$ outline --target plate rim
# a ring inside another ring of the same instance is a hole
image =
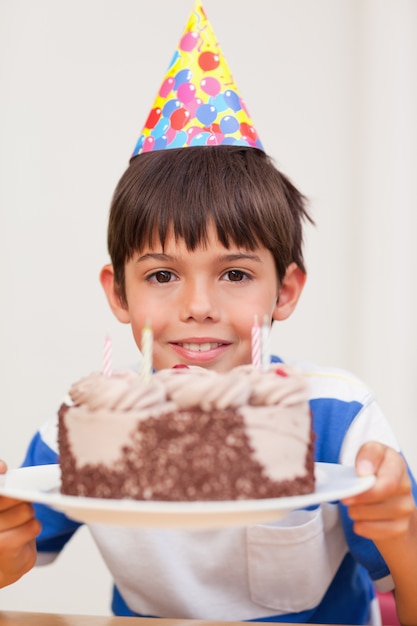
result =
[[[51,493],[50,488],[60,489],[59,464],[53,464],[30,466],[12,469],[0,477],[0,495],[46,505],[59,511],[79,510],[104,511],[123,514],[158,515],[202,515],[237,514],[287,511],[334,501],[363,492],[372,487],[375,481],[375,475],[357,476],[354,472],[354,467],[335,463],[315,462],[316,480],[316,489],[309,494],[276,498],[205,501],[168,501],[96,498],[61,494],[58,490]],[[8,478],[12,480],[19,474],[20,478],[24,473],[49,474],[55,473],[55,483],[46,491],[8,485]],[[337,490],[332,483],[332,490],[326,490],[326,481],[329,471],[333,475],[332,479],[335,483],[339,477],[349,484]],[[324,474],[324,479],[319,477]]]

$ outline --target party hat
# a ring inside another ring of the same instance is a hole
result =
[[[207,18],[201,2],[197,0],[147,119],[132,156],[149,151],[193,146],[238,145],[263,148],[248,112],[240,95],[212,28]]]

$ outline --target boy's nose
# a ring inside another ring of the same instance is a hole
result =
[[[214,289],[204,283],[194,282],[188,285],[182,290],[180,308],[182,321],[187,321],[191,319],[200,322],[207,320],[215,321],[219,319],[219,309],[217,300]]]

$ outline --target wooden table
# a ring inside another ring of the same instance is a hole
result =
[[[230,622],[195,620],[163,619],[120,617],[96,616],[74,615],[66,615],[47,613],[20,612],[0,611],[0,626],[248,626],[247,622]],[[265,623],[251,622],[251,626],[265,626]],[[282,624],[279,626],[298,626],[295,624]]]

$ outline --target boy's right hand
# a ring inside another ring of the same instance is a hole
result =
[[[0,589],[16,581],[34,566],[37,556],[35,539],[41,529],[39,521],[35,519],[32,504],[3,496],[0,496]],[[6,464],[0,460],[0,474],[4,474],[7,470]]]

